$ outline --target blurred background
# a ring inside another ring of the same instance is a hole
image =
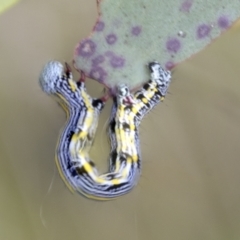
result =
[[[173,71],[173,79],[166,100],[160,104],[144,118],[140,127],[141,147],[143,162],[142,176],[136,188],[128,194],[116,200],[108,202],[98,202],[87,199],[77,194],[73,194],[66,188],[57,171],[54,160],[55,148],[59,133],[65,122],[65,114],[55,101],[42,92],[38,84],[38,76],[44,64],[49,60],[54,59],[71,62],[75,45],[89,34],[97,18],[96,2],[87,0],[23,0],[0,15],[0,171],[0,240],[7,240],[55,240],[80,240],[118,240],[127,239],[136,240],[155,239],[234,240],[240,239],[240,192],[239,187],[240,173],[240,53],[239,49],[240,29],[237,24],[200,53],[176,67]],[[101,117],[95,143],[91,151],[91,155],[101,172],[106,171],[108,166],[109,145],[105,130],[111,107],[110,100]],[[87,85],[88,91],[94,96],[100,96],[103,90],[102,86],[94,81],[88,80]]]

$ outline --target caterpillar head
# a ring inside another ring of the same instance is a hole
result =
[[[56,93],[56,89],[58,80],[61,79],[64,74],[64,67],[60,62],[56,61],[49,61],[43,68],[39,78],[39,82],[42,89],[42,90],[48,94]]]
[[[123,98],[128,96],[129,94],[130,96],[130,91],[127,85],[123,83],[119,84],[118,83],[117,90],[117,96],[122,97],[123,97]]]
[[[166,84],[166,85],[170,82],[171,76],[171,72],[163,69],[160,64],[156,61],[152,62],[150,62],[148,66],[151,73],[151,79],[154,81],[158,82],[160,84]]]
[[[152,61],[154,62],[150,62],[148,65],[149,69],[151,73],[157,73],[161,67],[159,63],[156,61]]]
[[[131,105],[135,102],[129,88],[126,84],[122,83],[117,85],[117,91],[116,95],[118,103],[126,105]]]

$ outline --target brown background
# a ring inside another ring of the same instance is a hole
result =
[[[167,99],[153,110],[143,121],[141,127],[141,145],[143,160],[143,170],[139,184],[131,193],[114,201],[106,202],[96,202],[75,194],[71,194],[62,181],[55,167],[54,152],[59,132],[65,121],[64,113],[53,100],[42,92],[38,84],[38,76],[43,65],[50,59],[57,59],[61,61],[71,61],[75,44],[90,32],[97,16],[96,4],[94,0],[30,0],[24,0],[0,16],[0,170],[0,239],[49,240],[79,240],[120,240],[124,239],[139,240],[151,239],[180,240],[192,239],[197,240],[236,240],[240,239],[240,173],[240,56],[239,46],[240,38],[239,27],[233,28],[199,54],[174,69],[173,79]],[[109,151],[104,125],[108,118],[111,105],[110,101],[101,118],[96,140],[91,155],[98,164],[99,169],[103,171],[107,169],[107,158]],[[97,96],[101,95],[102,87],[93,81],[88,81],[88,88],[90,93]]]

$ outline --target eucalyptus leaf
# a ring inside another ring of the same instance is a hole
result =
[[[74,54],[74,63],[76,68],[83,71],[87,76],[98,81],[113,90],[118,83],[126,83],[133,89],[149,79],[149,74],[146,64],[151,61],[156,60],[162,64],[166,69],[171,69],[179,63],[201,50],[232,25],[240,16],[240,0],[164,0],[103,0],[99,2],[99,17],[90,36],[82,41],[76,46]]]

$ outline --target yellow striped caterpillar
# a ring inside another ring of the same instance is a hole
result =
[[[56,151],[56,162],[61,177],[69,188],[82,194],[89,198],[100,200],[107,200],[112,199],[127,193],[136,185],[141,169],[141,160],[139,142],[138,127],[143,117],[161,100],[163,100],[169,86],[171,77],[170,72],[163,70],[157,62],[153,62],[148,65],[151,73],[151,78],[140,90],[131,95],[129,88],[123,84],[118,85],[115,96],[113,98],[113,105],[109,125],[109,134],[111,145],[110,164],[110,168],[108,173],[100,175],[97,170],[94,163],[89,157],[89,153],[96,130],[98,122],[99,115],[107,98],[106,96],[99,99],[93,99],[87,94],[83,76],[79,82],[73,81],[71,72],[68,65],[65,73],[62,63],[53,61],[46,64],[39,78],[40,84],[44,92],[57,96],[63,108],[67,114],[67,122],[65,127],[59,138]]]

